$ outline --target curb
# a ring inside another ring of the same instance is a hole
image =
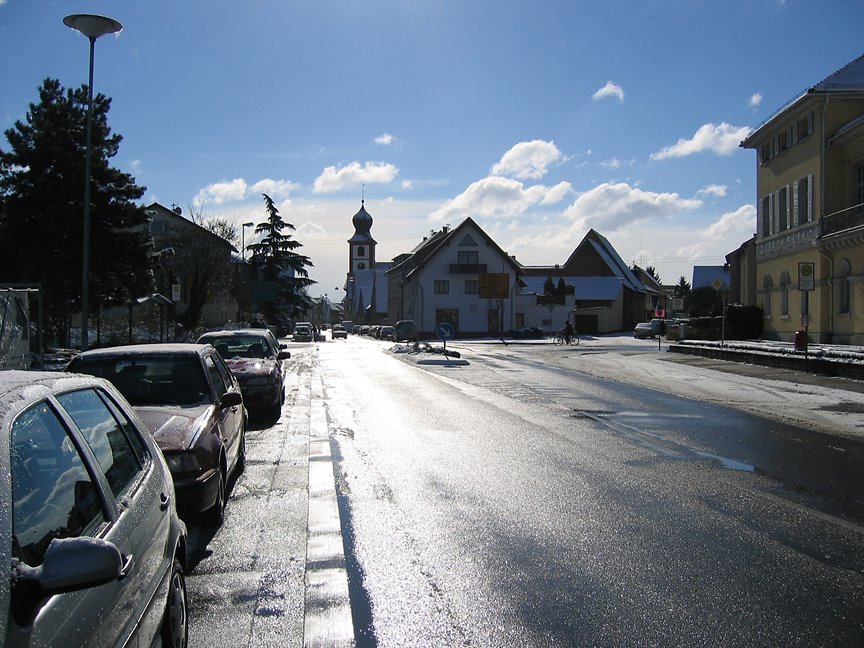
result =
[[[316,369],[312,376],[312,390],[309,438],[308,520],[305,583],[304,647],[354,647],[354,634],[340,518],[336,493],[332,456],[320,373]]]

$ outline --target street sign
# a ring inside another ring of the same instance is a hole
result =
[[[453,338],[455,334],[455,330],[452,324],[448,322],[443,322],[437,325],[436,334],[439,339],[445,342]]]
[[[798,269],[799,291],[813,291],[815,288],[815,263],[811,262],[798,262]]]
[[[504,299],[508,298],[509,288],[509,275],[506,273],[484,273],[479,275],[479,297],[482,299]]]
[[[181,284],[177,283],[178,284],[172,284],[172,301],[177,302],[181,301]]]

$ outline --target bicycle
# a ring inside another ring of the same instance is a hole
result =
[[[577,333],[575,329],[568,342],[564,336],[563,332],[557,332],[553,337],[552,341],[555,346],[560,346],[566,344],[573,346],[578,346],[580,341]]]

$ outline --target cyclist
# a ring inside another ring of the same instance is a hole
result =
[[[568,320],[562,332],[567,345],[570,345],[572,336],[573,336],[574,330],[572,323]]]

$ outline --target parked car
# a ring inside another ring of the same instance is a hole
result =
[[[347,332],[345,328],[341,325],[334,325],[331,330],[331,339],[335,340],[336,339],[347,339]]]
[[[213,347],[209,345],[179,344],[132,345],[86,351],[70,362],[67,371],[89,374],[109,379],[131,404],[153,434],[164,455],[173,477],[179,514],[189,516],[203,514],[208,523],[219,524],[223,520],[227,483],[234,471],[242,470],[245,462],[245,436],[247,413],[238,381]]]
[[[207,332],[198,339],[198,344],[211,344],[216,350],[237,378],[243,395],[244,404],[248,410],[274,417],[278,419],[285,397],[283,360],[288,360],[291,356],[268,329],[241,329]]]
[[[541,339],[546,337],[547,333],[543,328],[535,326],[530,327],[525,327],[509,331],[508,335],[514,339]]]
[[[292,337],[294,342],[313,342],[313,336],[311,327],[296,325]]]
[[[636,325],[634,329],[634,338],[639,339],[652,338],[655,336],[655,332],[654,328],[650,322],[643,322]]]
[[[188,627],[184,567],[187,542],[187,529],[176,513],[173,483],[165,461],[149,431],[117,390],[109,382],[96,378],[55,372],[1,371],[0,376],[0,475],[0,500],[5,504],[0,520],[0,559],[5,568],[0,587],[0,599],[3,603],[0,644],[10,648],[29,646],[186,646]]]
[[[394,327],[395,331],[395,335],[394,340],[398,342],[403,340],[408,341],[417,341],[415,321],[411,320],[401,320],[396,322]]]
[[[362,336],[368,336],[370,332],[370,326],[368,325],[361,325],[358,330],[358,334]]]
[[[380,328],[378,335],[379,339],[390,340],[395,340],[395,329],[393,326],[385,325]]]

